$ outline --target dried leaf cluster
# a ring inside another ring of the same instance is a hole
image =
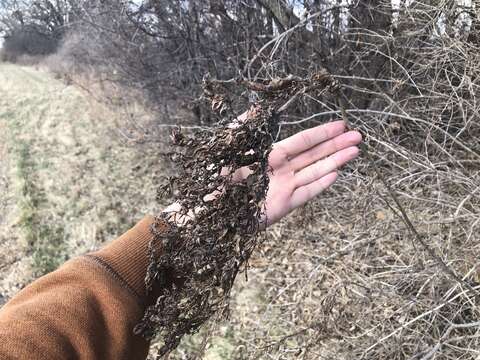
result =
[[[179,173],[160,189],[160,196],[172,195],[180,209],[174,213],[165,213],[157,218],[157,226],[153,227],[154,239],[150,247],[151,262],[146,280],[147,289],[160,292],[155,305],[148,308],[136,331],[150,338],[159,334],[165,342],[158,355],[162,356],[177,347],[184,335],[196,332],[202,324],[216,314],[226,316],[228,312],[228,299],[234,280],[239,272],[248,268],[248,261],[258,242],[258,235],[265,217],[264,204],[269,185],[269,173],[268,158],[278,129],[277,115],[301,93],[316,91],[325,91],[333,82],[325,72],[305,79],[290,76],[284,79],[253,83],[240,80],[224,82],[211,80],[206,76],[204,83],[204,96],[211,104],[212,110],[218,112],[222,118],[213,132],[199,132],[189,137],[177,129],[171,134],[175,150],[169,154]],[[231,101],[228,96],[230,87],[236,85],[257,91],[257,101],[252,105],[245,118],[238,118],[232,114]],[[174,278],[170,286],[166,283],[172,273]],[[239,177],[241,171],[249,175]]]

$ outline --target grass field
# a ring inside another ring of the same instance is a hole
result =
[[[67,259],[93,249],[127,229],[144,214],[153,211],[155,191],[148,175],[144,176],[149,161],[142,161],[143,155],[125,143],[121,142],[115,132],[113,115],[105,108],[90,99],[78,89],[56,80],[50,74],[30,68],[0,63],[0,169],[1,173],[0,240],[0,299],[7,299],[33,278],[52,270]]]

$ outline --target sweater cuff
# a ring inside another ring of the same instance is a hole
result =
[[[146,294],[145,279],[149,262],[148,248],[153,236],[151,228],[155,222],[155,218],[151,216],[147,216],[131,229],[117,239],[98,251],[90,254],[88,256],[95,258],[105,267],[129,287],[136,294],[144,301],[146,300]]]

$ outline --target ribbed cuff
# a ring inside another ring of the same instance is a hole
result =
[[[148,247],[153,237],[151,230],[151,225],[155,222],[155,218],[151,216],[147,216],[131,229],[127,232],[100,250],[96,252],[89,254],[89,256],[99,259],[108,270],[115,273],[114,276],[118,276],[131,290],[140,297],[142,301],[146,301],[146,295],[145,278],[149,262],[148,251]]]

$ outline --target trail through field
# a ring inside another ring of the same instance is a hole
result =
[[[142,154],[118,141],[108,110],[88,98],[81,90],[57,80],[50,74],[30,68],[7,64],[0,64],[0,284],[0,305],[34,278],[54,269],[68,258],[93,249],[130,227],[138,218],[152,210],[155,192],[148,176],[144,176],[148,170],[141,160]]]

